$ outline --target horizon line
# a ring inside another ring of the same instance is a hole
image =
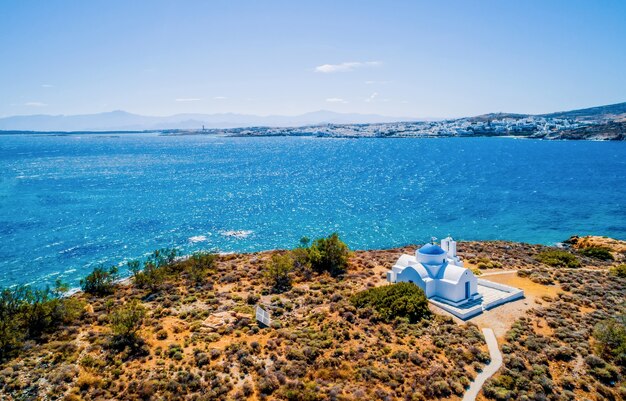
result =
[[[431,116],[425,116],[421,117],[413,116],[401,116],[373,113],[353,112],[349,111],[343,112],[326,109],[321,109],[294,114],[281,114],[277,113],[265,114],[257,114],[231,111],[225,112],[186,112],[170,114],[145,114],[119,109],[104,111],[74,114],[47,114],[43,113],[29,114],[0,115],[0,119],[19,117],[32,117],[36,116],[57,117],[69,117],[115,113],[124,113],[137,116],[163,118],[185,115],[202,115],[206,116],[227,115],[235,115],[264,118],[273,117],[298,117],[310,114],[325,112],[340,115],[347,115],[372,116],[397,119],[398,122],[416,120],[434,121],[441,120],[450,120],[475,117],[492,114],[509,114],[518,115],[539,116],[549,114],[582,110],[618,105],[626,102],[611,103],[571,109],[564,109],[556,110],[540,113],[532,113],[505,111],[491,111],[473,115],[441,116],[437,117]]]

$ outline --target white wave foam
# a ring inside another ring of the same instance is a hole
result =
[[[202,242],[207,240],[207,237],[204,235],[196,235],[198,236],[193,236],[188,238],[189,242],[193,243]]]
[[[57,253],[62,254],[63,254],[74,251],[75,250],[79,248],[81,246],[74,246],[60,251]]]
[[[237,239],[243,239],[248,237],[253,234],[253,230],[227,230],[229,231],[224,231],[220,232],[220,234],[226,237],[236,238]]]

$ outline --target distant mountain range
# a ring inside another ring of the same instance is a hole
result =
[[[279,115],[261,116],[230,113],[208,114],[178,114],[170,116],[146,116],[120,111],[80,115],[23,115],[0,118],[0,130],[9,131],[134,131],[159,130],[197,130],[202,128],[215,129],[253,127],[298,127],[331,124],[371,124],[390,123],[399,121],[406,122],[425,121],[413,118],[392,117],[373,114],[339,113],[325,110],[293,116],[283,116]],[[574,121],[611,122],[626,123],[626,102],[617,104],[532,116],[555,119],[568,119]],[[475,121],[484,121],[506,119],[521,119],[531,116],[527,114],[493,113],[469,118]]]
[[[116,111],[93,114],[79,115],[23,115],[0,118],[0,130],[45,131],[134,131],[180,129],[223,128],[230,128],[260,126],[282,127],[327,124],[343,124],[380,123],[398,121],[417,121],[417,119],[409,118],[390,117],[372,114],[339,113],[324,110],[293,116],[283,116],[279,115],[261,116],[230,113],[208,114],[178,114],[164,117],[158,116],[144,116],[121,111]]]

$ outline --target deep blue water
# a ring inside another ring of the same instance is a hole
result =
[[[317,237],[337,230],[353,249],[393,247],[451,234],[461,239],[502,239],[548,244],[561,241],[573,234],[596,234],[626,239],[626,143],[518,140],[501,138],[391,139],[239,138],[196,136],[172,137],[142,134],[112,136],[91,134],[63,136],[0,135],[0,286],[18,283],[46,284],[60,277],[74,285],[98,263],[115,264],[142,257],[155,248],[174,246],[186,252],[204,248],[225,251],[252,251],[295,246],[301,236]],[[246,238],[237,238],[223,234],[232,231],[248,231]]]

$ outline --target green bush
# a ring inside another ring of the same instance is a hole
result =
[[[430,316],[430,311],[428,307],[428,302],[423,290],[413,283],[398,283],[393,285],[388,285],[369,289],[358,293],[351,297],[351,301],[354,306],[358,308],[371,308],[376,312],[376,316],[385,321],[390,321],[396,318],[407,318],[410,322],[414,323]]]
[[[484,257],[480,257],[475,260],[475,262],[477,265],[478,269],[484,269],[501,268],[502,264],[501,263],[496,261],[492,261],[491,259]]]
[[[302,237],[300,241],[300,245],[288,253],[291,260],[291,270],[300,275],[306,279],[310,279],[313,272],[322,273],[327,272],[334,276],[342,275],[347,270],[348,260],[351,254],[348,247],[339,237],[337,233],[334,233],[325,238],[318,238],[309,246],[310,241],[308,237]]]
[[[293,258],[288,254],[273,254],[271,260],[266,264],[265,268],[264,275],[272,292],[278,293],[283,292],[291,288],[291,279],[290,274],[293,268]]]
[[[610,273],[615,276],[622,278],[626,278],[626,264],[620,264],[620,265],[612,267],[610,270]]]
[[[209,252],[196,252],[185,262],[185,269],[191,282],[196,284],[200,284],[205,281],[209,273],[213,272],[217,258],[217,255]]]
[[[589,247],[587,248],[583,248],[578,251],[581,255],[607,261],[615,260],[609,249],[605,247]]]
[[[535,256],[536,260],[537,260],[547,265],[555,267],[576,268],[580,267],[580,263],[576,257],[572,254],[566,251],[560,250],[547,250],[540,253]]]
[[[18,287],[2,289],[0,293],[0,360],[20,346],[26,334],[26,330],[23,326],[23,322],[19,318],[26,306],[26,295],[27,287],[18,286]]]
[[[68,323],[76,319],[81,312],[83,305],[78,299],[64,296],[69,287],[58,280],[57,281],[53,290],[48,287],[44,289],[27,289],[26,294],[26,300],[27,306],[24,311],[24,318],[28,331],[28,335],[31,339],[37,337],[51,328],[64,323]]]
[[[138,271],[134,272],[134,280],[136,287],[148,289],[152,292],[157,291],[165,280],[166,272],[164,268],[157,265],[153,261],[149,260],[144,263],[143,269]]]
[[[328,272],[334,276],[344,274],[347,268],[348,260],[350,255],[350,251],[348,247],[339,237],[337,233],[333,233],[329,237],[316,239],[309,249],[309,256],[312,268],[318,272]]]
[[[293,260],[293,271],[303,275],[304,279],[310,279],[313,272],[310,257],[309,247],[300,247],[296,248],[291,251],[291,256]]]
[[[122,347],[128,345],[133,346],[140,342],[140,340],[137,334],[142,324],[147,311],[137,300],[133,300],[111,314],[111,327],[113,334],[113,344],[117,347]]]
[[[156,250],[148,257],[147,261],[155,265],[160,268],[164,267],[173,266],[176,259],[180,253],[176,248],[162,248],[157,250]]]
[[[593,331],[593,336],[596,341],[596,350],[601,357],[614,361],[623,368],[626,367],[626,316],[622,315],[616,319],[610,318],[600,322],[596,325]]]
[[[17,286],[12,288],[0,289],[0,360],[10,355],[21,346],[24,340],[38,338],[41,334],[53,331],[58,327],[73,321],[79,316],[83,308],[83,304],[76,298],[64,296],[68,288],[58,280],[53,290],[48,287],[44,289],[33,289],[27,286]]]
[[[118,278],[118,269],[115,265],[107,269],[103,266],[98,266],[88,275],[80,281],[81,287],[83,291],[90,294],[102,296],[103,295],[107,295],[113,293],[116,279]]]
[[[255,304],[259,301],[260,297],[258,294],[250,293],[249,293],[246,298],[246,303],[250,305],[254,305]]]
[[[173,273],[174,265],[177,257],[179,253],[176,249],[165,248],[154,251],[143,263],[143,269],[139,269],[139,265],[137,261],[129,262],[129,268],[133,275],[137,287],[149,289],[152,292],[158,291],[165,280],[168,273]],[[130,263],[134,264],[131,267]]]

